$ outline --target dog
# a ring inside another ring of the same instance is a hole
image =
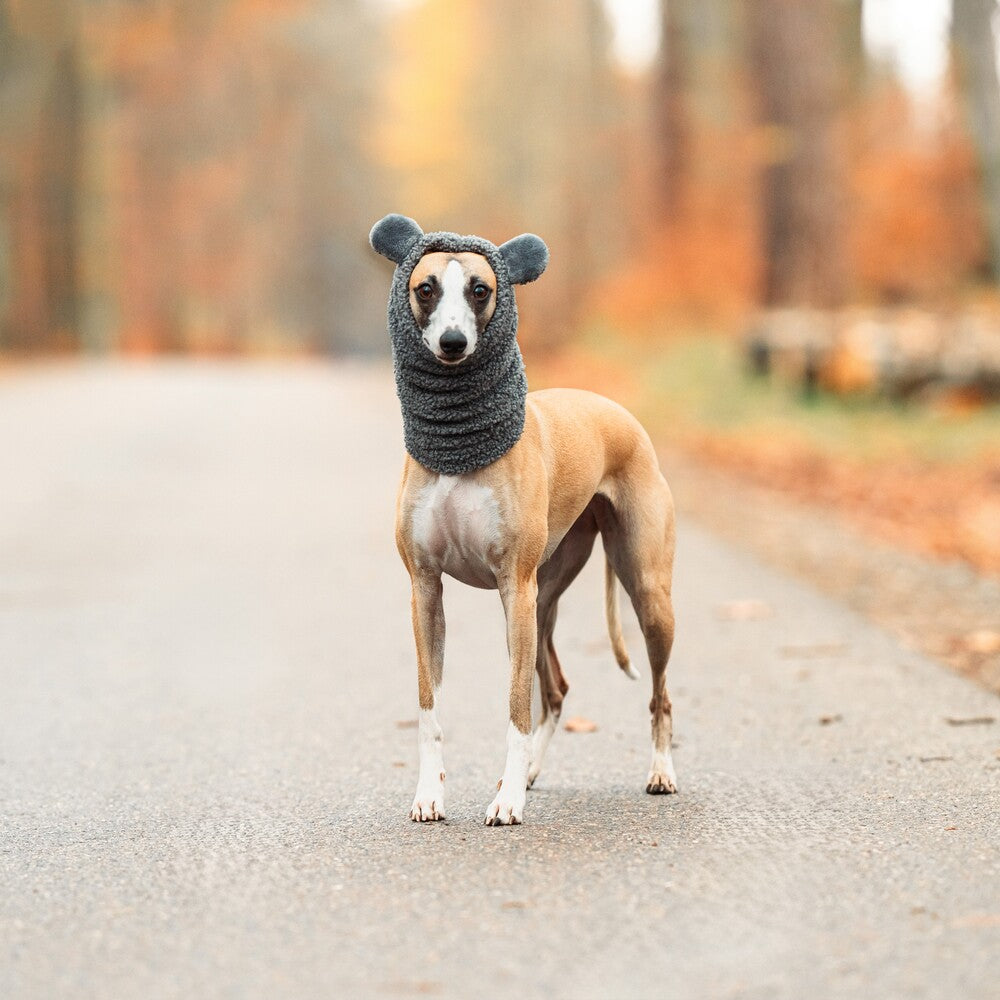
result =
[[[599,534],[605,551],[605,606],[611,646],[619,667],[630,679],[638,678],[623,642],[616,587],[619,581],[631,600],[644,637],[651,673],[652,756],[645,787],[651,795],[677,792],[677,781],[671,755],[672,713],[665,675],[675,634],[671,594],[675,536],[674,504],[649,437],[638,421],[621,406],[595,393],[573,389],[549,389],[528,393],[523,402],[523,426],[515,442],[496,461],[460,474],[442,474],[407,454],[396,506],[395,541],[412,583],[412,621],[417,655],[419,776],[409,818],[418,822],[441,820],[446,816],[442,731],[434,708],[442,677],[445,637],[442,574],[474,587],[499,591],[506,617],[510,675],[506,766],[485,818],[486,825],[511,825],[523,822],[527,790],[537,778],[569,688],[552,640],[559,598],[585,565]],[[419,345],[406,344],[413,357],[449,372],[471,364],[490,336],[496,309],[506,301],[507,284],[533,279],[547,263],[529,233],[496,249],[485,241],[468,245],[425,237],[412,220],[390,215],[372,230],[371,245],[398,263],[399,294],[405,296]],[[541,720],[532,732],[531,701],[534,674],[540,682]],[[397,381],[408,375],[397,351]],[[530,267],[523,259],[534,252]]]

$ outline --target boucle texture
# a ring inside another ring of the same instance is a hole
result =
[[[423,234],[414,221],[393,214],[374,226],[370,237],[373,248],[397,263],[388,302],[388,326],[392,348],[396,385],[402,411],[406,449],[417,462],[442,475],[458,475],[480,469],[499,459],[517,442],[523,432],[527,386],[522,358],[516,341],[517,312],[512,283],[537,279],[547,263],[547,252],[540,238],[526,234],[499,247],[480,237],[444,232]],[[420,257],[434,251],[479,253],[486,257],[498,280],[495,312],[480,337],[473,354],[457,365],[449,366],[439,361],[425,345],[409,304],[409,279]]]

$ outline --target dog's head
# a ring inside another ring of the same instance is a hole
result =
[[[407,283],[410,309],[427,349],[444,365],[458,365],[474,353],[495,312],[500,297],[513,294],[509,286],[533,281],[541,275],[548,263],[548,252],[542,239],[531,234],[524,234],[498,247],[472,236],[468,240],[475,250],[443,250],[435,248],[435,238],[443,234],[425,234],[413,220],[399,215],[388,215],[375,225],[370,233],[370,243],[375,250],[401,267],[410,267]]]
[[[458,364],[474,352],[480,336],[492,317],[496,307],[497,278],[485,256],[470,252],[451,253],[431,252],[420,258],[409,279],[409,303],[424,343],[441,362],[448,364]]]

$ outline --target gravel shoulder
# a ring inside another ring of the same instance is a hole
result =
[[[964,562],[936,560],[888,544],[872,537],[836,511],[799,502],[782,492],[762,487],[675,450],[662,454],[662,465],[670,475],[679,509],[718,536],[765,561],[769,565],[805,581],[893,633],[906,646],[918,650],[1000,694],[1000,578],[979,574]]]

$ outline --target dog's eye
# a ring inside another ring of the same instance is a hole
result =
[[[477,283],[472,290],[473,296],[477,301],[482,302],[489,298],[490,290],[484,283]]]
[[[419,285],[415,289],[418,299],[425,302],[430,300],[433,295],[433,286],[428,282],[424,282]]]

